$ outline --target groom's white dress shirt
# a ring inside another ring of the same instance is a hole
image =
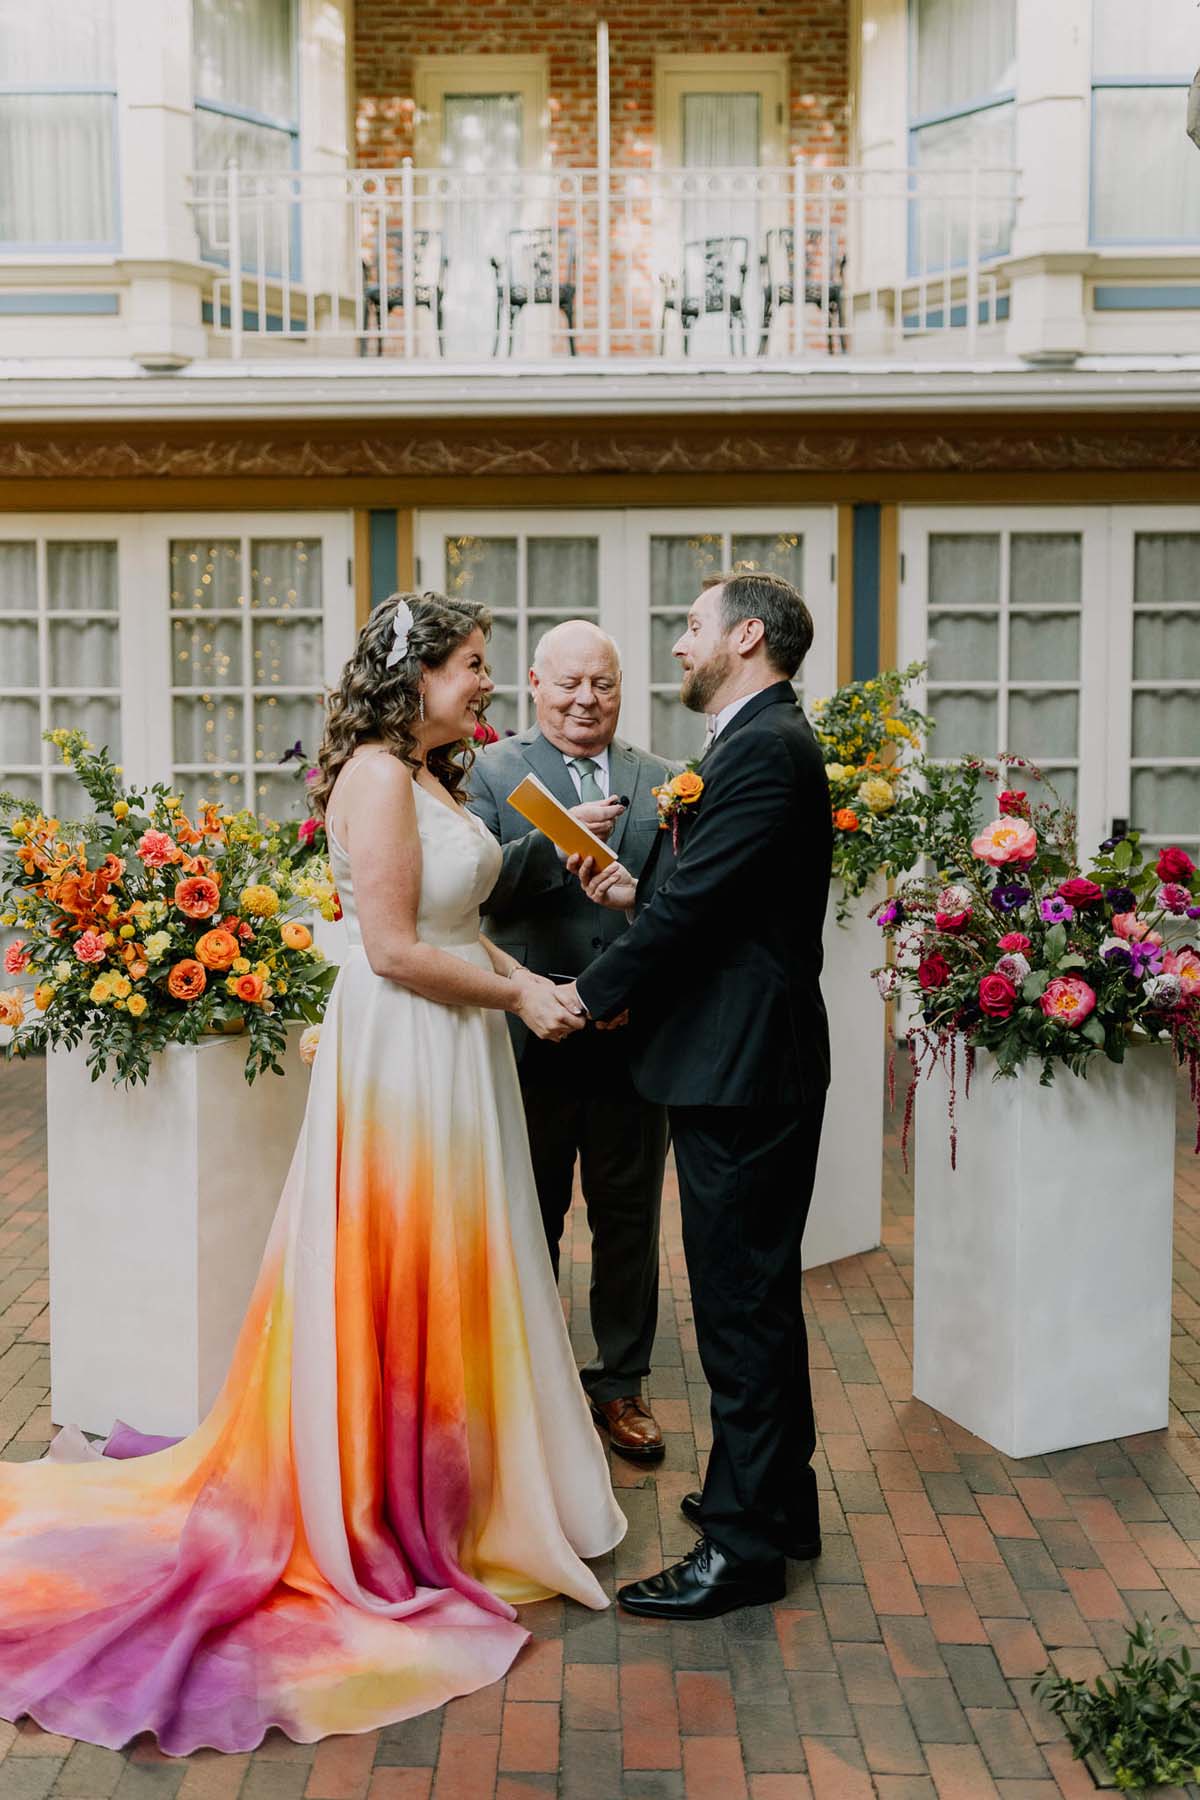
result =
[[[705,744],[706,749],[711,745],[734,716],[756,695],[748,694],[732,702],[715,715],[707,715],[708,733]]]

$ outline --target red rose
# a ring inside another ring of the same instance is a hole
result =
[[[984,1013],[993,1018],[1006,1019],[1011,1015],[1017,999],[1017,990],[1012,981],[1002,974],[990,973],[981,978],[978,989],[979,1003]]]
[[[1067,880],[1058,886],[1057,895],[1075,907],[1096,903],[1103,899],[1103,891],[1100,886],[1086,878],[1078,877]]]
[[[496,729],[482,719],[477,725],[473,734],[473,741],[478,744],[486,746],[499,741],[499,734]]]
[[[1031,941],[1025,934],[1018,932],[1010,932],[999,939],[999,948],[1006,953],[1015,954],[1023,954],[1031,948]]]
[[[1163,882],[1186,882],[1195,872],[1195,866],[1189,856],[1179,847],[1166,847],[1161,851],[1156,865],[1157,873]]]
[[[1001,792],[998,798],[999,811],[1001,815],[1014,816],[1028,819],[1031,813],[1026,791],[1005,790]]]
[[[972,909],[968,908],[963,911],[951,914],[940,912],[935,913],[935,925],[938,930],[953,934],[960,933],[965,930],[972,916]]]
[[[921,988],[926,991],[939,988],[947,982],[950,976],[949,966],[945,958],[939,953],[934,952],[920,962],[918,969],[918,978]]]

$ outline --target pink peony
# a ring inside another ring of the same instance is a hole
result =
[[[165,866],[179,860],[181,853],[172,838],[167,833],[149,828],[142,836],[136,847],[136,853],[147,866],[156,868]]]
[[[1163,941],[1161,934],[1152,930],[1147,922],[1133,912],[1114,915],[1112,922],[1113,930],[1117,936],[1127,941],[1139,942],[1145,941],[1153,945],[1160,945]]]
[[[986,826],[972,842],[972,851],[977,858],[995,868],[1001,868],[1011,864],[1026,864],[1037,854],[1037,835],[1031,824],[1017,817],[998,817]]]
[[[999,948],[1005,952],[1015,954],[1023,954],[1031,948],[1031,941],[1025,934],[1018,932],[1012,932],[1006,934],[999,939]]]
[[[1156,903],[1159,908],[1177,916],[1185,914],[1191,903],[1191,896],[1188,889],[1176,883],[1166,883],[1159,888],[1156,897]]]
[[[1162,970],[1179,978],[1183,995],[1189,998],[1200,994],[1200,952],[1193,948],[1188,947],[1175,951],[1167,951],[1163,957]]]
[[[6,949],[4,957],[4,967],[7,973],[14,975],[21,973],[29,966],[31,958],[24,939],[16,939]]]
[[[1045,1016],[1069,1027],[1078,1027],[1095,1008],[1096,995],[1090,986],[1077,976],[1056,977],[1049,984],[1038,1002]]]
[[[103,937],[95,931],[89,930],[82,933],[76,940],[74,946],[74,954],[81,962],[91,964],[104,960],[108,952]]]

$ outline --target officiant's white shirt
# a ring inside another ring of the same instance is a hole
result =
[[[588,759],[596,764],[595,778],[605,798],[610,796],[610,787],[609,746],[605,746]],[[581,800],[581,773],[573,764],[577,753],[566,753],[560,752],[563,756],[577,795]]]

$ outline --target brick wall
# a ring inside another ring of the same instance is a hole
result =
[[[358,160],[364,166],[393,167],[413,151],[414,108],[411,101],[414,57],[424,54],[480,54],[548,52],[552,155],[560,165],[595,166],[595,34],[598,17],[609,23],[614,164],[636,165],[650,156],[654,139],[654,59],[656,53],[786,53],[790,60],[790,146],[815,162],[835,163],[847,161],[848,0],[684,0],[672,6],[661,0],[613,0],[604,7],[580,0],[357,0],[355,18]]]

